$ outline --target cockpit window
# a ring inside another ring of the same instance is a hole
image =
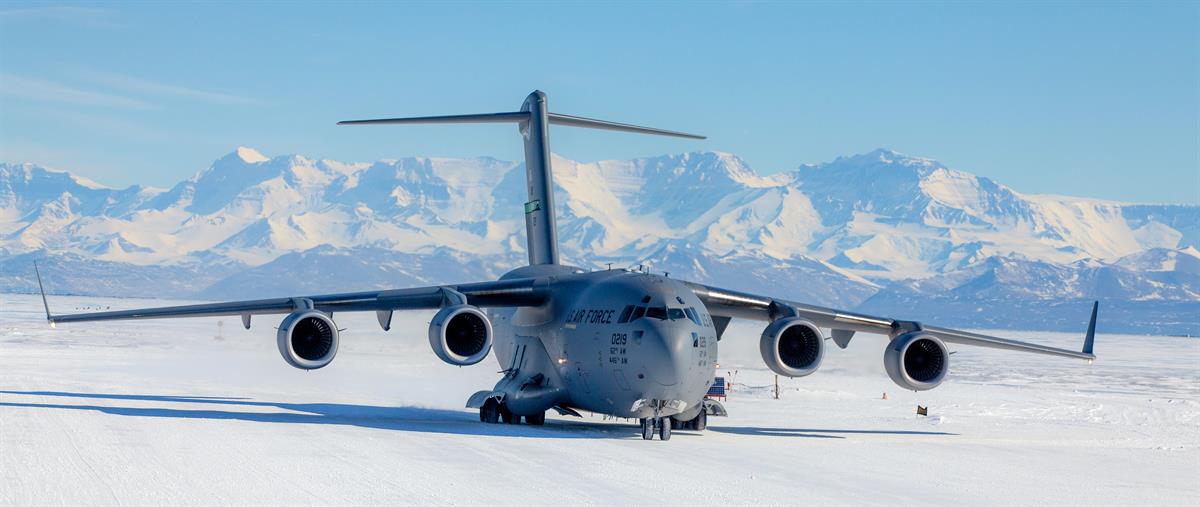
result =
[[[633,311],[635,307],[632,305],[626,305],[622,311],[618,319],[618,323],[624,323],[628,322]]]
[[[625,323],[635,321],[643,317],[661,320],[678,320],[687,319],[700,326],[699,316],[694,307],[680,308],[650,307],[627,305],[622,311],[618,319],[618,323]]]

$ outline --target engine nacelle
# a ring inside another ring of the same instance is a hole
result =
[[[760,351],[765,363],[774,372],[787,377],[799,377],[808,375],[816,371],[823,357],[824,339],[816,325],[806,320],[796,317],[788,317],[773,321],[762,333],[760,341]]]
[[[493,332],[490,321],[479,308],[469,305],[454,305],[442,308],[434,317],[429,326],[429,340],[434,353],[441,359],[447,363],[460,366],[476,364],[487,356],[492,346]]]
[[[339,337],[338,330],[331,318],[324,313],[316,310],[300,310],[287,315],[278,328],[277,339],[279,350],[285,361],[293,367],[306,370],[319,369],[329,364],[334,358],[338,349]]]
[[[890,342],[885,350],[884,363],[889,377],[900,387],[915,391],[929,390],[939,385],[947,374],[949,363],[949,353],[943,342],[935,336],[916,331],[899,335]]]

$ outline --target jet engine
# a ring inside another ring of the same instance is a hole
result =
[[[938,386],[944,378],[948,370],[949,354],[943,342],[934,336],[917,331],[902,334],[894,338],[886,347],[884,359],[885,368],[890,378],[898,385],[906,389],[917,391],[928,390]]]
[[[762,333],[760,341],[760,351],[765,362],[772,371],[787,377],[799,377],[808,375],[816,371],[823,357],[824,339],[816,325],[806,320],[796,317],[788,317],[773,321]]]
[[[301,369],[309,370],[322,368],[332,361],[337,352],[339,337],[338,330],[329,316],[322,312],[309,309],[294,312],[286,316],[278,328],[277,339],[279,350],[285,361],[292,366]]]
[[[491,323],[485,314],[477,307],[463,304],[444,307],[434,317],[429,326],[429,339],[431,347],[437,356],[447,363],[460,366],[476,364],[487,356],[492,346],[493,334]]]

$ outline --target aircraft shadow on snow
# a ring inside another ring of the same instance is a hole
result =
[[[326,403],[287,403],[254,401],[248,398],[59,392],[51,391],[14,391],[0,390],[0,395],[10,395],[155,402],[165,404],[179,403],[220,405],[230,407],[279,408],[288,412],[257,412],[253,411],[189,409],[162,407],[133,407],[87,404],[65,404],[0,401],[0,407],[42,408],[95,411],[115,415],[141,417],[162,417],[188,419],[233,420],[274,423],[319,424],[345,425],[376,429],[430,433],[544,438],[641,438],[636,426],[565,420],[548,420],[545,426],[482,424],[472,412],[415,407],[388,407],[365,405]],[[846,434],[931,435],[953,436],[955,433],[899,430],[822,429],[733,427],[710,426],[708,431],[755,436],[825,438],[841,439]],[[695,433],[680,432],[679,435],[691,436]]]

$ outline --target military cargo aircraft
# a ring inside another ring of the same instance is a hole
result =
[[[702,136],[548,112],[546,94],[534,90],[517,112],[345,121],[340,125],[459,123],[516,123],[524,140],[528,201],[524,204],[529,262],[495,280],[404,289],[317,295],[64,315],[52,314],[40,287],[48,321],[53,324],[112,320],[237,315],[248,330],[254,315],[285,314],[277,333],[278,350],[288,365],[307,370],[328,366],[338,351],[340,333],[332,317],[343,312],[374,311],[383,330],[389,330],[395,310],[438,310],[428,328],[428,340],[436,357],[452,365],[474,365],[493,351],[504,372],[495,386],[471,396],[466,406],[478,409],[481,422],[543,424],[548,410],[579,416],[578,410],[640,420],[642,438],[668,440],[672,429],[704,430],[708,415],[726,415],[723,406],[705,396],[714,378],[719,343],[732,318],[766,322],[760,337],[761,358],[772,371],[791,378],[813,374],[821,363],[827,338],[843,349],[857,332],[884,334],[891,338],[884,355],[885,372],[902,388],[918,391],[936,388],[947,375],[950,355],[947,344],[971,345],[1092,360],[1097,304],[1094,308],[1081,352],[816,306],[771,296],[746,293],[637,270],[619,269],[592,270],[560,264],[555,225],[553,186],[548,130],[551,124],[698,139]]]

